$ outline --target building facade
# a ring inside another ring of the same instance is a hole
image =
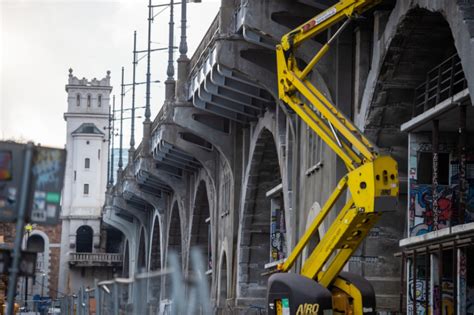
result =
[[[110,278],[114,272],[114,261],[118,258],[106,253],[105,242],[106,232],[101,223],[102,208],[105,201],[105,194],[108,181],[108,136],[110,97],[110,72],[101,80],[94,79],[90,80],[75,77],[70,68],[68,84],[66,86],[68,108],[64,115],[67,125],[67,137],[66,144],[67,156],[61,215],[62,224],[60,269],[59,278],[59,290],[67,294],[78,291],[80,287],[92,287],[95,279],[103,279]]]
[[[27,306],[31,311],[34,307],[33,299],[39,296],[50,297],[54,299],[63,295],[58,289],[59,264],[60,254],[61,224],[49,226],[42,226],[37,224],[29,225],[25,232],[22,247],[25,250],[37,252],[37,257],[34,277],[21,277],[18,279],[16,302],[23,306]],[[2,223],[0,226],[0,247],[13,248],[16,227],[14,223]],[[1,278],[0,287],[0,301],[4,301],[8,280],[8,275]]]
[[[281,36],[337,1],[256,1],[222,0],[220,10],[191,59],[187,58],[186,43],[181,41],[177,81],[169,71],[163,108],[151,121],[147,116],[143,124],[144,136],[136,151],[132,151],[127,166],[118,176],[116,185],[108,192],[103,221],[124,233],[124,275],[130,276],[141,270],[155,270],[167,266],[170,251],[178,252],[183,272],[192,272],[190,250],[198,246],[207,260],[212,304],[218,313],[244,313],[255,307],[265,308],[267,277],[262,276],[271,266],[285,258],[320,210],[346,169],[333,152],[278,98],[274,48]],[[400,194],[398,210],[384,215],[345,267],[349,271],[361,274],[373,284],[377,297],[377,311],[384,313],[416,309],[416,313],[423,314],[422,306],[437,305],[444,307],[449,302],[438,302],[444,295],[442,287],[451,287],[452,303],[465,303],[454,309],[459,314],[467,313],[472,277],[468,247],[463,247],[470,232],[469,118],[472,111],[472,97],[469,92],[474,88],[473,4],[468,1],[439,0],[387,1],[382,2],[347,27],[309,77],[311,82],[367,135],[383,154],[392,155],[399,164]],[[304,45],[297,59],[303,64],[308,63],[336,29],[330,29]],[[303,256],[307,257],[343,205],[337,203],[317,235],[311,241]],[[150,298],[164,300],[171,297],[166,279]],[[426,288],[415,304],[409,294],[418,295],[418,285]],[[300,259],[293,269],[299,271],[302,263]],[[451,199],[457,194],[459,202]]]

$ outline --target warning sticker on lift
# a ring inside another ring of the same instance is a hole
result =
[[[320,24],[336,14],[337,13],[337,9],[334,7],[332,7],[314,18],[314,19],[311,20],[303,26],[303,32],[306,32],[314,27],[319,24]]]

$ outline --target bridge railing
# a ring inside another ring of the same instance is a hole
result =
[[[458,54],[454,54],[427,73],[425,82],[424,82],[415,89],[413,107],[413,116],[419,115],[447,99],[467,88],[467,82],[462,67],[461,61]]]
[[[206,33],[199,44],[190,60],[190,69],[189,78],[193,77],[194,72],[196,71],[205,59],[209,51],[209,48],[213,45],[216,36],[219,32],[219,27],[220,13],[218,13],[214,19]]]

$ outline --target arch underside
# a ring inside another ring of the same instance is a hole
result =
[[[255,304],[263,305],[266,293],[267,277],[261,276],[265,271],[265,264],[278,260],[286,255],[284,212],[281,191],[269,196],[268,193],[281,183],[281,176],[278,155],[273,135],[268,129],[264,129],[257,141],[250,165],[250,169],[241,228],[239,264],[240,271],[238,277],[240,295],[241,299],[253,300]],[[278,231],[274,228],[278,226]]]

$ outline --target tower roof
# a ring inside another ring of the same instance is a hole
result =
[[[94,134],[105,135],[95,124],[91,123],[82,123],[77,129],[72,132],[73,135],[78,134]]]
[[[71,88],[78,89],[93,89],[112,90],[112,87],[110,85],[110,71],[107,71],[106,76],[99,80],[95,78],[91,80],[84,78],[80,79],[72,74],[72,69],[69,69],[68,82],[66,86],[66,92]]]

